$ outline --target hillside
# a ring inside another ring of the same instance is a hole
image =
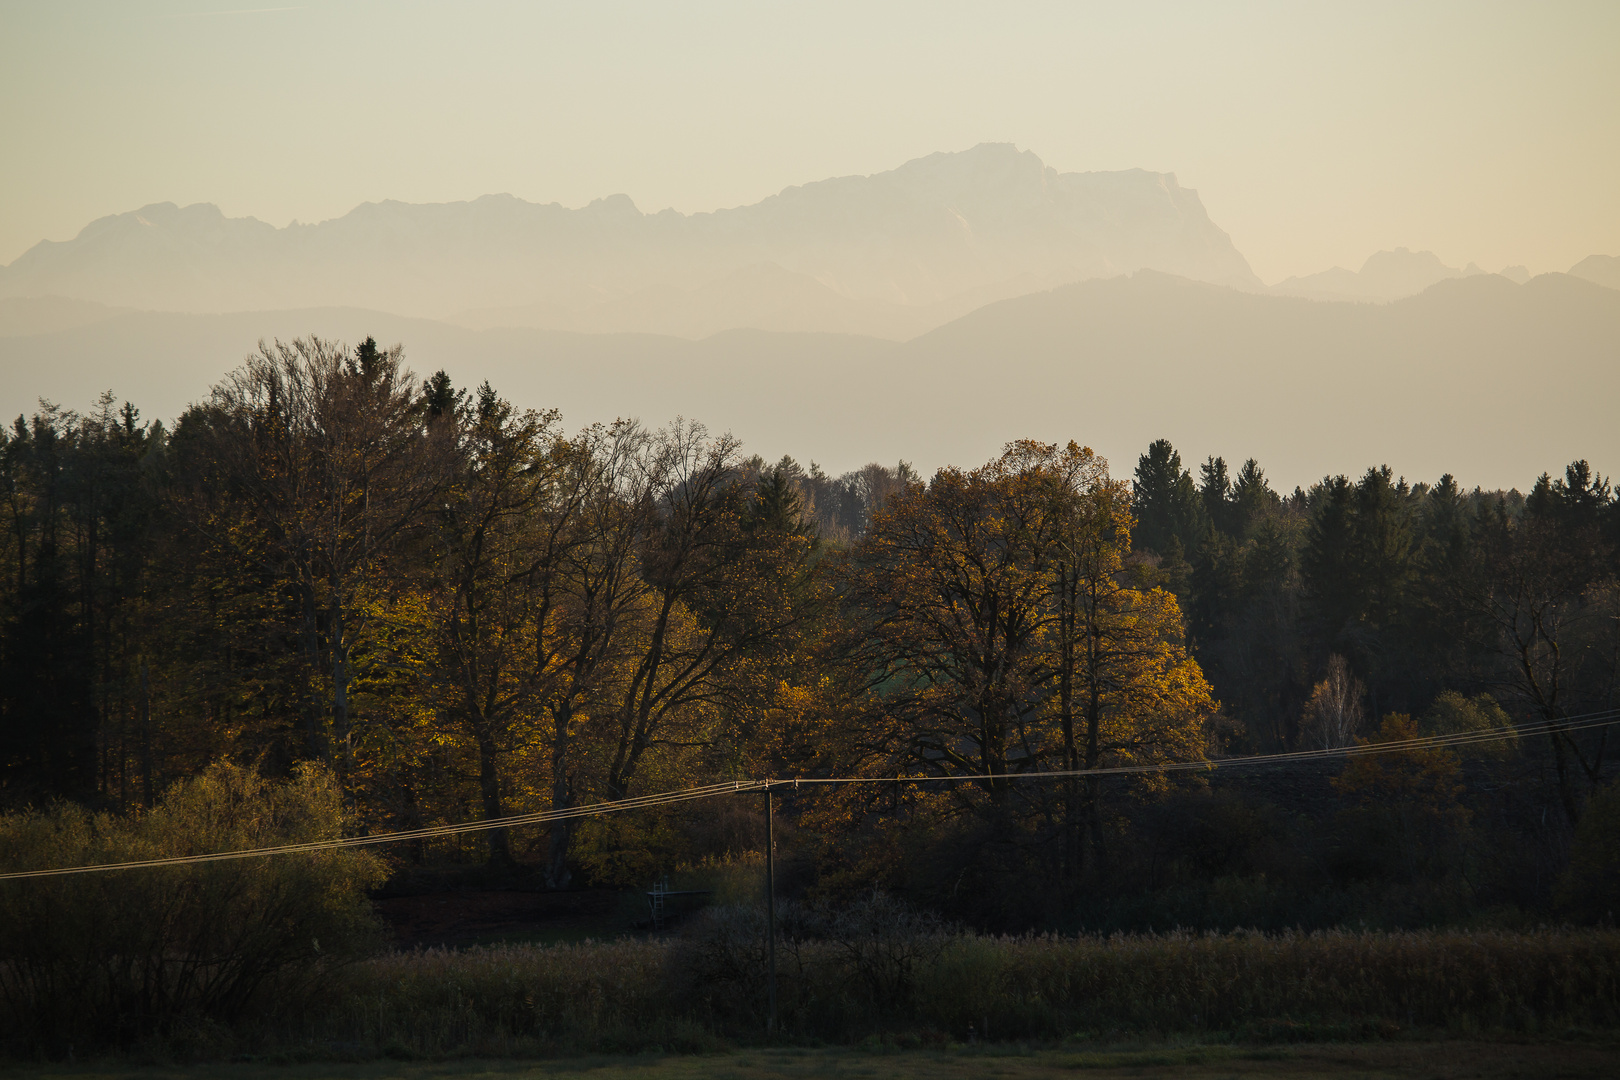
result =
[[[1609,288],[1620,289],[1620,257],[1597,254],[1588,257],[1575,265],[1569,272],[1572,275]]]
[[[15,417],[41,396],[81,409],[107,387],[153,416],[173,417],[261,339],[313,333],[354,341],[368,333],[402,344],[419,374],[443,367],[463,386],[487,379],[520,405],[562,408],[569,426],[630,415],[658,423],[681,414],[733,432],[762,454],[814,458],[831,471],[903,457],[925,467],[983,461],[1011,438],[1082,439],[1127,472],[1148,440],[1168,436],[1190,456],[1259,457],[1276,483],[1289,487],[1382,461],[1415,480],[1455,471],[1466,484],[1524,487],[1536,473],[1585,456],[1606,473],[1620,461],[1620,437],[1609,414],[1620,391],[1620,293],[1565,275],[1543,275],[1521,286],[1494,274],[1442,282],[1416,297],[1379,306],[1261,296],[1146,272],[997,302],[902,345],[855,335],[732,331],[697,341],[642,334],[584,335],[523,328],[477,330],[370,311],[334,308],[218,315],[127,313],[53,333],[0,339],[0,368],[15,374],[0,387],[0,416]]]

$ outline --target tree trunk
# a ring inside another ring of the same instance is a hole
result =
[[[1100,820],[1099,779],[1089,775],[1084,782],[1084,808],[1087,842],[1084,847],[1086,859],[1084,871],[1094,877],[1100,872],[1102,860],[1102,835]],[[1084,766],[1086,770],[1096,769],[1100,762],[1100,701],[1094,691],[1087,702],[1086,717],[1086,740]]]
[[[1561,806],[1569,823],[1572,828],[1578,824],[1580,815],[1579,803],[1569,774],[1567,756],[1568,752],[1564,741],[1566,737],[1555,731],[1549,735],[1553,749]]]
[[[496,819],[506,816],[501,797],[497,770],[498,750],[487,724],[480,724],[477,736],[480,774],[479,781],[485,819]],[[514,862],[510,849],[509,829],[502,827],[488,832],[489,863],[506,868]]]
[[[335,572],[329,583],[328,639],[330,651],[332,678],[332,710],[333,740],[338,758],[338,773],[343,786],[348,789],[352,750],[349,719],[349,686],[350,680],[340,587],[341,581]]]
[[[139,702],[140,753],[141,763],[143,804],[145,808],[150,809],[154,806],[154,788],[150,704],[149,671],[147,663],[143,658],[140,667]]]
[[[1063,783],[1062,846],[1063,876],[1071,881],[1078,878],[1081,862],[1079,824],[1080,796],[1080,782],[1078,777],[1068,776]],[[1075,734],[1071,677],[1066,669],[1060,681],[1060,713],[1063,744],[1063,769],[1069,773],[1079,770],[1079,754]]]
[[[316,610],[315,591],[305,552],[300,568],[299,581],[303,611],[305,667],[301,697],[301,708],[307,752],[312,759],[321,760],[331,764],[332,760],[312,682],[314,675],[319,669],[319,631]]]
[[[572,785],[568,774],[569,726],[571,719],[570,713],[556,718],[550,758],[552,774],[552,791],[551,806],[554,811],[572,806]],[[571,874],[567,867],[567,857],[573,829],[573,819],[551,822],[548,853],[545,875],[547,886],[553,889],[564,889],[571,883]]]

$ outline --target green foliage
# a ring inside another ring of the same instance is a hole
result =
[[[118,1044],[200,1025],[235,1022],[294,1004],[322,974],[370,950],[379,940],[365,892],[381,882],[381,863],[365,850],[338,850],[309,854],[0,882],[0,1039],[12,1046],[56,1050]],[[25,870],[167,857],[330,839],[340,834],[344,819],[340,792],[329,772],[306,766],[284,783],[271,785],[249,770],[222,763],[172,787],[150,813],[136,818],[118,818],[69,805],[0,817],[0,869]]]
[[[1200,467],[1199,496],[1205,518],[1216,532],[1231,536],[1240,530],[1231,499],[1231,484],[1227,464],[1222,457],[1210,456]]]
[[[1482,693],[1470,698],[1456,691],[1446,691],[1439,694],[1421,719],[1420,728],[1423,735],[1461,735],[1486,732],[1511,726],[1511,719],[1490,694]],[[1508,757],[1519,751],[1517,736],[1461,747],[1464,756]]]
[[[1322,648],[1341,651],[1359,662],[1360,669],[1379,671],[1388,664],[1386,655],[1396,643],[1390,633],[1398,624],[1416,570],[1411,491],[1403,480],[1396,482],[1388,468],[1369,469],[1358,484],[1339,476],[1325,482],[1302,560],[1310,617]]]

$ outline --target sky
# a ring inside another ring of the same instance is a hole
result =
[[[193,0],[0,2],[0,265],[42,239],[67,240],[93,219],[155,202],[206,202],[278,225],[337,217],[365,200],[453,201],[495,192],[571,206],[623,191],[645,210],[701,211],[754,202],[793,183],[887,170],[915,156],[1010,141],[1064,172],[1141,168],[1178,174],[1267,283],[1341,264],[1356,269],[1372,251],[1398,246],[1435,251],[1447,264],[1563,270],[1590,253],[1620,253],[1620,2],[1099,3],[787,2],[552,3]]]

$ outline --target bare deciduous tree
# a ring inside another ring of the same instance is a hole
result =
[[[1364,728],[1366,719],[1362,704],[1365,689],[1361,681],[1355,678],[1346,659],[1336,653],[1329,657],[1325,679],[1316,684],[1306,707],[1301,728],[1301,739],[1309,748],[1334,749],[1349,746]]]

